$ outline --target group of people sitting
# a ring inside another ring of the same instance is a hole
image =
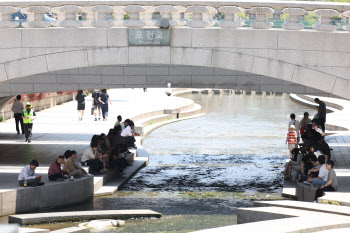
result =
[[[290,156],[290,160],[287,165],[285,171],[282,172],[287,180],[294,178],[297,178],[298,182],[303,182],[306,184],[310,184],[318,187],[315,197],[315,203],[319,197],[323,196],[324,191],[336,191],[338,188],[338,183],[335,171],[333,170],[334,162],[331,158],[331,150],[329,146],[325,141],[324,136],[325,136],[324,129],[321,127],[317,118],[311,120],[308,113],[304,112],[304,117],[300,122],[295,119],[295,114],[290,114],[291,121],[289,122],[288,131],[286,142],[288,146]],[[303,143],[299,143],[301,137]],[[292,177],[292,171],[294,171],[294,177]]]
[[[91,174],[91,175],[104,174],[111,168],[118,168],[120,172],[123,176],[125,167],[133,165],[125,159],[126,154],[131,153],[128,149],[136,149],[135,140],[135,136],[141,135],[135,131],[134,122],[127,118],[123,123],[122,121],[122,117],[118,115],[118,120],[115,124],[114,128],[110,129],[107,135],[103,133],[99,135],[93,135],[88,149],[86,149],[81,158],[81,163],[76,162],[77,157],[77,152],[73,150],[67,150],[63,156],[59,156],[51,165],[48,172],[48,177],[50,181],[62,181],[70,177],[79,178]],[[20,186],[41,186],[45,184],[41,180],[42,176],[35,176],[35,170],[39,165],[38,160],[33,160],[30,164],[24,167],[20,173],[18,179]],[[87,165],[89,168],[89,173],[82,167]]]

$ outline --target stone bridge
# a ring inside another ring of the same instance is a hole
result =
[[[173,87],[217,88],[329,95],[350,99],[350,37],[349,30],[350,4],[342,3],[300,2],[285,1],[281,2],[203,1],[72,1],[4,1],[0,0],[0,97],[2,102],[17,94],[99,88],[145,87],[165,87],[169,81]],[[160,30],[161,26],[163,32],[170,33],[168,44],[161,46],[135,46],[130,44],[131,31],[139,28]],[[27,20],[23,23],[12,18],[11,14],[20,10],[27,15]],[[56,22],[44,21],[44,14],[48,12],[52,12],[56,18]],[[317,20],[311,28],[305,23],[304,16]]]

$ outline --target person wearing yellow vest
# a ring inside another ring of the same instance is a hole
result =
[[[35,120],[36,116],[36,114],[32,108],[31,110],[31,103],[28,102],[26,105],[26,107],[23,111],[22,116],[24,125],[25,135],[26,140],[24,141],[30,143],[31,141],[33,124],[33,120]]]

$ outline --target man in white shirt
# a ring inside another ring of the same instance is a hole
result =
[[[22,114],[24,109],[24,105],[23,104],[20,100],[21,100],[21,95],[17,95],[16,100],[12,106],[12,109],[11,109],[14,113],[17,134],[20,134],[19,127],[19,122],[21,126],[21,130],[22,134],[24,134],[24,130],[23,123]]]
[[[292,124],[293,126],[294,124],[295,130],[297,133],[297,145],[299,144],[300,140],[300,123],[299,121],[295,119],[295,115],[293,112],[290,116],[291,120],[288,125],[288,130]]]
[[[136,141],[134,137],[136,136],[140,136],[140,134],[136,132],[135,133],[134,126],[134,122],[130,121],[128,122],[128,126],[122,131],[121,136],[125,139],[126,143],[129,147],[133,147],[136,148],[135,144],[134,146],[135,141]]]
[[[38,161],[36,160],[32,160],[30,164],[25,166],[21,171],[18,177],[19,185],[22,186],[26,187],[29,186],[40,186],[44,185],[44,182],[41,182],[41,180],[42,176],[36,176],[35,174],[35,170],[39,165]]]
[[[325,162],[326,159],[324,155],[320,155],[318,158],[318,161],[321,166],[318,177],[312,179],[312,178],[308,181],[312,181],[312,184],[322,186],[326,184],[327,182],[328,175],[329,171],[327,170]]]

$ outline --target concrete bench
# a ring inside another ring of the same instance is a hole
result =
[[[1,215],[8,215],[29,212],[49,208],[56,208],[84,202],[93,198],[94,183],[93,178],[89,176],[80,178],[73,181],[60,181],[52,182],[47,180],[47,174],[43,179],[46,185],[35,187],[21,187],[17,185],[13,189],[0,192],[0,197],[2,204]],[[19,175],[15,174],[16,178]]]

